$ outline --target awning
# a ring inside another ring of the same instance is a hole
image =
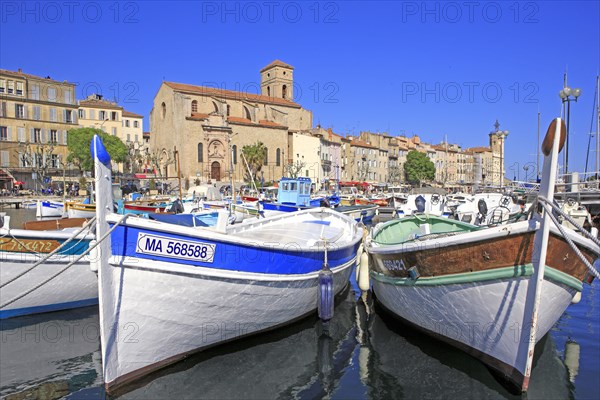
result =
[[[14,185],[25,185],[25,182],[21,181],[14,181]]]

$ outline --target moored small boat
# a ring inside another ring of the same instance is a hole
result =
[[[62,220],[33,222],[33,229],[12,229],[9,225],[9,217],[4,217],[3,225],[0,229],[0,319],[45,312],[81,307],[98,303],[97,275],[90,269],[90,260],[87,256],[76,262],[76,258],[87,250],[94,235],[88,229],[81,231],[85,220],[78,220],[66,222]],[[72,222],[80,228],[67,228],[47,230],[48,226],[69,226]]]
[[[528,388],[535,343],[549,331],[570,304],[579,300],[583,285],[598,275],[591,264],[600,254],[599,241],[589,239],[570,229],[552,225],[552,214],[547,211],[543,214],[535,213],[533,219],[484,229],[463,222],[424,214],[417,214],[376,226],[366,241],[365,248],[373,261],[370,275],[377,300],[395,315],[431,335],[468,352],[496,371],[523,392]],[[557,160],[564,124],[557,120],[552,124],[544,144],[544,174],[540,200],[546,208],[552,202]],[[572,242],[581,256],[571,247]]]
[[[97,234],[100,238],[110,234],[110,242],[104,240],[99,247],[100,261],[99,278],[101,335],[104,383],[109,391],[150,372],[177,361],[189,354],[225,342],[288,324],[315,311],[318,306],[319,293],[338,294],[347,285],[362,234],[353,220],[330,209],[316,208],[228,226],[219,220],[214,228],[193,228],[124,215],[110,214],[106,206],[111,200],[104,189],[110,181],[110,159],[97,135],[93,141],[98,192]],[[120,334],[132,328],[136,330],[136,340],[121,340]],[[229,216],[224,209],[220,215]]]
[[[47,200],[38,200],[36,208],[36,218],[59,217],[63,217],[65,213],[64,207],[64,203],[55,201]]]
[[[67,201],[65,204],[65,210],[68,218],[92,218],[95,216],[96,204],[92,203],[87,203]]]

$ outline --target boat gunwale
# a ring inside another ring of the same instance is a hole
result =
[[[196,239],[218,241],[234,245],[283,250],[297,252],[323,252],[323,247],[318,245],[321,241],[310,245],[297,243],[299,247],[290,249],[289,243],[263,242],[260,246],[255,239],[239,236],[237,234],[274,221],[290,218],[290,213],[276,215],[262,219],[228,227],[226,231],[220,231],[210,227],[201,227],[203,228],[181,226],[159,221],[142,218],[131,217],[121,223],[120,228],[131,228],[190,237]],[[362,231],[358,229],[356,222],[348,216],[331,210],[324,214],[339,220],[348,226],[341,228],[343,234],[347,232],[346,228],[352,229],[349,239],[339,242],[335,241],[328,244],[336,246],[335,250],[355,246],[362,238]],[[106,220],[112,226],[123,216],[115,213],[107,215]],[[318,208],[299,211],[295,215],[311,214],[319,210],[328,210]]]
[[[365,248],[369,254],[383,254],[387,255],[397,253],[403,253],[433,249],[438,249],[448,245],[475,243],[503,237],[538,231],[540,223],[536,218],[524,221],[520,221],[509,224],[502,225],[461,233],[461,232],[445,237],[432,238],[428,240],[418,241],[413,240],[389,245],[379,243],[368,239]],[[563,227],[571,239],[576,245],[584,247],[593,253],[598,257],[600,256],[600,246],[596,245],[593,241],[568,228]],[[556,226],[552,225],[550,231],[560,239],[562,235]],[[369,237],[374,238],[381,228],[376,226]]]
[[[490,281],[505,280],[515,278],[529,278],[533,273],[534,269],[533,264],[529,264],[497,268],[489,270],[474,271],[427,277],[420,277],[416,280],[409,277],[399,277],[386,275],[380,272],[372,270],[370,272],[373,279],[386,284],[390,284],[396,286],[437,286],[456,285],[470,283],[477,283]],[[546,270],[545,279],[551,280],[557,283],[563,284],[580,292],[583,290],[583,283],[578,279],[561,271],[546,265],[545,270]]]

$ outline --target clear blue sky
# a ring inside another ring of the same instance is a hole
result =
[[[313,112],[314,122],[344,134],[365,130],[420,136],[425,142],[440,143],[447,134],[448,141],[465,147],[486,146],[496,118],[510,133],[506,143],[507,176],[516,175],[516,162],[522,179],[524,163],[536,162],[537,134],[537,112],[541,112],[542,136],[552,118],[560,115],[561,103],[558,93],[562,87],[564,71],[568,71],[569,86],[581,88],[583,93],[577,103],[572,103],[569,169],[583,171],[594,103],[595,78],[600,68],[600,6],[598,1],[529,1],[385,2],[337,1],[177,2],[27,2],[3,0],[0,4],[0,67],[78,83],[77,98],[99,91],[110,99],[116,98],[127,110],[144,115],[146,130],[150,129],[148,118],[153,99],[162,80],[257,91],[260,69],[277,58],[295,67],[296,101]]]

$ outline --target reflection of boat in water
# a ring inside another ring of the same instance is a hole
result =
[[[509,398],[513,395],[476,359],[457,349],[426,336],[419,331],[403,323],[377,305],[377,313],[372,312],[368,319],[368,329],[364,347],[368,348],[368,360],[361,364],[361,377],[367,380],[363,383],[368,386],[369,397],[384,398],[396,398],[401,397],[409,399],[428,398],[468,398],[472,399]],[[533,371],[527,396],[528,399],[565,399],[574,398],[573,387],[569,382],[566,367],[558,356],[554,340],[551,335],[547,335],[537,343],[534,360]],[[362,320],[366,319],[362,308]]]
[[[0,397],[17,399],[32,398],[60,398],[83,387],[101,383],[100,348],[98,337],[99,333],[98,314],[97,307],[88,307],[80,309],[23,317],[0,321]]]
[[[337,299],[333,318],[329,323],[328,334],[324,333],[321,321],[316,318],[307,318],[285,328],[237,341],[202,352],[184,361],[156,372],[137,382],[137,387],[125,386],[120,398],[126,399],[171,398],[268,399],[298,397],[303,398],[320,398],[329,394],[339,385],[339,380],[352,355],[356,343],[354,337],[354,313],[355,305],[353,289],[347,288]]]

